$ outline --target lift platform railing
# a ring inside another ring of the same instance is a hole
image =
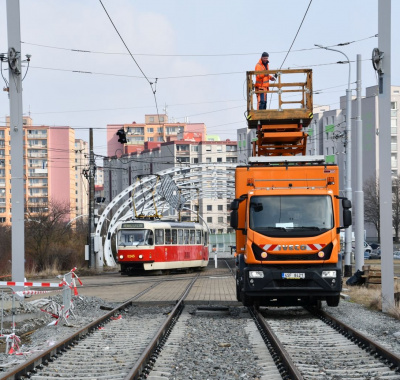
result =
[[[293,125],[297,126],[301,124],[302,127],[309,125],[313,116],[312,85],[312,69],[292,69],[289,70],[248,71],[246,74],[247,78],[247,119],[249,128],[256,128],[260,125],[269,126],[286,124],[286,126]],[[260,89],[255,87],[256,79],[256,75],[266,75],[277,76],[275,81],[269,80],[269,89]],[[264,110],[259,110],[257,106],[258,105],[257,96],[263,93],[267,94],[267,104],[277,105]]]

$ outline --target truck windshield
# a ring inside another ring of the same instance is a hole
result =
[[[250,205],[249,218],[250,222],[249,227],[255,231],[268,236],[315,236],[334,228],[332,200],[330,196],[318,196],[294,195],[292,196],[253,196],[250,201]]]
[[[120,230],[118,234],[118,245],[123,246],[132,246],[145,245],[149,245],[149,237],[152,237],[153,234],[151,230],[144,229],[138,230],[140,229],[134,230]]]

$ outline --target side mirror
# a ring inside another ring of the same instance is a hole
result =
[[[343,209],[349,209],[353,206],[352,205],[351,201],[346,198],[344,199],[342,199],[342,205]]]
[[[352,216],[351,211],[347,208],[346,207],[343,211],[343,223],[345,228],[348,228],[351,224],[352,226]],[[349,200],[350,204],[352,203]]]
[[[234,229],[236,230],[238,227],[238,213],[237,209],[235,210],[232,209],[230,217],[230,226]]]
[[[230,207],[232,211],[237,211],[239,208],[240,201],[238,199],[234,199],[231,203],[231,206]]]

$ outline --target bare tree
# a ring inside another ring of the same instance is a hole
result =
[[[379,178],[375,178],[371,177],[365,181],[364,186],[364,214],[365,222],[373,224],[377,231],[378,238],[378,242],[380,242],[380,206],[379,183]]]
[[[48,209],[31,215],[29,213],[27,216],[25,232],[26,232],[26,252],[34,260],[36,268],[40,271],[49,266],[53,265],[57,260],[57,256],[51,248],[53,246],[58,245],[58,246],[66,241],[65,226],[65,217],[69,214],[70,210],[68,206],[58,203],[54,203],[49,204]]]
[[[398,177],[397,177],[392,180],[392,217],[393,225],[395,232],[395,239],[397,243],[399,239],[400,219],[400,178]]]

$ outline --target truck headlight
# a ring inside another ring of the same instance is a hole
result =
[[[139,259],[142,259],[143,257],[143,255],[139,255]]]
[[[331,271],[322,271],[322,278],[336,278],[337,276],[337,272],[333,270]]]
[[[263,271],[249,271],[249,278],[264,278],[264,274]]]
[[[125,257],[122,255],[120,255],[119,258],[122,259]]]

